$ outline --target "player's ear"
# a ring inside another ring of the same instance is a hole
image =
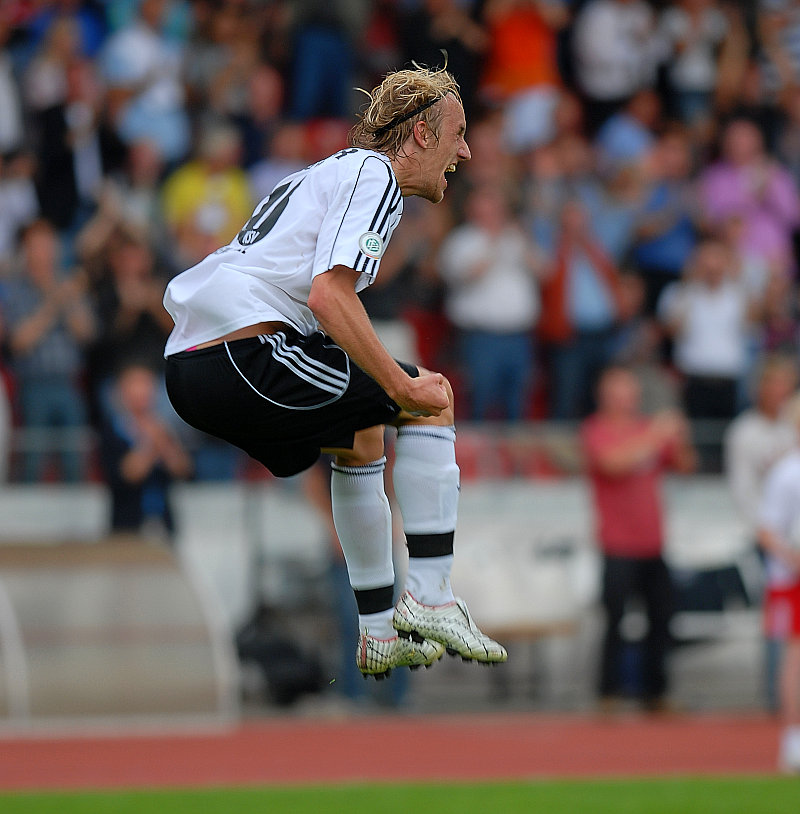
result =
[[[419,146],[425,149],[429,146],[432,135],[432,132],[426,121],[420,120],[415,123],[412,133],[415,141]]]

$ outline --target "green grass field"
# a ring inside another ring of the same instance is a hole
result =
[[[467,814],[471,812],[496,812],[502,814],[694,814],[796,814],[800,809],[800,778],[651,779],[649,780],[528,782],[462,785],[436,784],[373,784],[300,788],[265,788],[174,791],[0,794],[0,811],[4,814],[196,814],[237,814],[262,813],[321,814],[325,812],[368,812],[372,814],[414,814],[417,810],[442,814]]]

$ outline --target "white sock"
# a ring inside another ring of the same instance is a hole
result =
[[[455,428],[426,425],[407,425],[400,428],[396,445],[396,459],[393,471],[394,487],[403,518],[409,553],[409,563],[406,588],[419,602],[429,605],[440,605],[453,601],[454,597],[450,583],[450,575],[453,559],[453,537],[456,526],[460,473],[455,460]]]
[[[427,605],[441,605],[451,602],[454,598],[450,582],[450,575],[453,559],[453,554],[437,557],[409,557],[409,567],[405,587],[408,592],[418,601]]]
[[[386,457],[358,468],[332,465],[331,492],[333,520],[344,553],[351,585],[357,591],[369,591],[394,585],[394,571],[392,559],[392,533],[390,505],[385,492],[383,477]],[[377,612],[385,610],[392,605],[390,601],[386,608],[369,608]]]
[[[360,633],[367,633],[372,636],[379,639],[390,639],[396,637],[397,633],[392,624],[392,620],[394,612],[393,607],[386,610],[374,613],[363,614],[359,613],[358,618]]]

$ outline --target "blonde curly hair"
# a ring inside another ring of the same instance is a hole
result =
[[[411,134],[415,123],[420,120],[426,122],[434,134],[438,134],[442,113],[436,103],[450,93],[461,103],[458,83],[445,67],[432,69],[414,63],[414,69],[404,69],[388,73],[380,84],[370,92],[362,90],[370,100],[360,115],[359,120],[349,133],[349,142],[351,146],[374,150],[395,157],[404,143]]]

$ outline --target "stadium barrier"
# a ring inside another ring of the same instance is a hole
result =
[[[113,722],[118,725],[185,721],[192,724],[225,725],[238,717],[238,664],[213,596],[198,583],[170,549],[134,537],[104,536],[107,498],[102,487],[47,487],[6,487],[0,494],[0,657],[0,729],[20,730]]]

